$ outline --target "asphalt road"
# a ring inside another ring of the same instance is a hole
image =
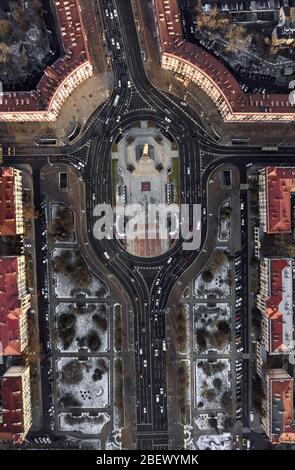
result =
[[[211,171],[222,162],[233,162],[242,170],[248,162],[278,163],[285,164],[295,163],[294,148],[281,148],[276,152],[263,152],[260,147],[223,147],[212,141],[206,133],[199,118],[176,98],[156,89],[148,82],[143,65],[130,0],[100,0],[100,5],[106,38],[112,61],[115,87],[108,101],[98,108],[88,121],[79,140],[72,145],[61,147],[15,146],[15,156],[6,158],[4,162],[11,163],[12,157],[16,163],[30,163],[36,171],[49,161],[70,164],[76,167],[80,162],[86,165],[79,170],[85,182],[88,241],[92,250],[100,261],[117,279],[129,298],[135,320],[134,326],[137,392],[136,435],[138,449],[169,448],[169,438],[166,375],[166,332],[165,315],[168,299],[180,275],[192,265],[198,255],[198,251],[183,251],[181,239],[175,244],[170,252],[154,259],[139,259],[125,252],[118,241],[106,239],[98,242],[93,236],[94,215],[93,210],[98,202],[112,203],[111,163],[110,156],[112,143],[137,120],[152,120],[173,136],[179,145],[181,203],[199,203],[206,207],[206,182]],[[43,267],[38,262],[38,289],[44,284]],[[44,373],[42,379],[44,405],[49,386]],[[207,222],[205,216],[202,222],[202,244],[206,232]],[[40,225],[36,224],[38,251],[41,229]],[[36,199],[40,196],[36,183],[34,188]],[[118,16],[110,17],[115,8]],[[118,103],[114,106],[115,96],[119,96]],[[108,252],[109,260],[104,256],[104,252]],[[165,116],[172,120],[168,125]],[[173,261],[167,263],[171,256]]]

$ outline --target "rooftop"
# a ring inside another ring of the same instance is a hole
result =
[[[266,167],[266,187],[267,209],[267,233],[276,233],[291,232],[292,226],[291,203],[291,193],[295,191],[295,169],[291,167]]]
[[[18,257],[6,257],[4,258],[0,258],[0,341],[1,349],[0,354],[13,356],[21,354],[20,325],[21,306],[20,299],[18,281]]]
[[[15,192],[14,187],[15,182],[14,175],[14,170],[11,168],[1,168],[0,173],[0,236],[14,236],[17,234],[16,223]]]
[[[198,45],[189,42],[185,40],[182,33],[180,13],[177,0],[154,0],[158,26],[160,47],[163,55],[177,58],[186,63],[204,75],[208,81],[212,83],[212,87],[216,87],[223,98],[229,107],[233,115],[244,114],[244,120],[253,119],[253,115],[268,114],[281,114],[281,118],[288,120],[295,120],[295,112],[294,107],[290,104],[288,95],[284,94],[247,94],[243,92],[238,82],[222,63]],[[232,115],[227,120],[233,120]]]
[[[269,296],[266,300],[266,309],[265,313],[270,321],[270,344],[271,352],[274,353],[287,352],[293,350],[293,302],[292,298],[293,290],[292,265],[292,259],[269,259]]]
[[[0,439],[8,440],[12,440],[16,442],[21,442],[21,437],[25,431],[25,421],[24,398],[25,391],[22,376],[29,370],[21,366],[13,366],[4,374],[1,380],[1,388],[0,388],[2,408],[0,408]]]
[[[267,377],[269,385],[269,391],[270,395],[269,397],[271,414],[270,415],[270,422],[271,438],[273,443],[279,442],[282,433],[289,434],[289,438],[294,433],[293,418],[293,380],[284,369],[272,369],[267,372]]]

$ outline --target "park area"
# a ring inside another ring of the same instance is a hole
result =
[[[195,339],[195,350],[200,353],[206,352],[211,349],[214,349],[221,353],[228,353],[230,349],[231,330],[230,319],[230,308],[228,304],[217,303],[217,304],[210,305],[203,303],[194,305],[194,317]]]
[[[57,384],[59,403],[60,406],[66,408],[72,407],[81,408],[105,408],[109,402],[109,363],[107,358],[102,358],[92,357],[82,361],[75,358],[62,357],[58,362],[58,379]]]
[[[106,352],[109,347],[109,307],[104,304],[88,304],[82,301],[74,304],[61,303],[56,307],[57,319],[57,346],[61,352],[78,352],[79,348],[92,352]]]
[[[104,297],[108,294],[107,289],[104,283],[93,276],[78,249],[55,249],[53,252],[55,284],[55,293],[58,298],[67,297],[76,297],[79,293],[89,297]]]
[[[194,294],[199,299],[206,299],[209,297],[219,299],[226,299],[230,293],[230,266],[229,255],[227,251],[219,248],[216,248],[209,263],[205,269],[194,281]]]
[[[210,362],[206,360],[197,360],[195,366],[195,380],[196,394],[195,392],[196,405],[199,410],[221,410],[225,413],[230,415],[232,412],[232,401],[229,378],[230,364],[229,360],[225,359],[220,359],[214,362]]]

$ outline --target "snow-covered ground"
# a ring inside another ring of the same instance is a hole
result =
[[[217,326],[218,321],[230,321],[231,310],[229,304],[222,303],[218,303],[213,307],[208,306],[208,304],[204,303],[199,303],[194,305],[194,331],[205,328],[209,334],[207,338],[206,337],[208,349],[214,349],[221,353],[228,353],[230,350],[230,341],[222,347],[219,347],[215,344],[210,344],[210,336],[214,334],[217,330]],[[199,352],[197,341],[195,339],[195,333],[194,336],[194,340],[195,350]]]
[[[211,430],[212,428],[209,423],[210,416],[208,414],[204,413],[205,414],[199,414],[196,418],[195,420],[196,424],[200,430],[204,431]],[[224,421],[225,415],[222,413],[217,413],[216,417],[217,419],[217,425],[220,430],[221,428],[222,430]]]
[[[101,342],[101,346],[97,352],[106,352],[109,348],[109,327],[110,319],[109,308],[110,307],[106,306],[106,313],[102,313],[99,309],[99,304],[86,304],[85,308],[86,312],[89,307],[92,310],[89,313],[75,314],[76,318],[76,325],[75,323],[76,333],[75,338],[70,346],[65,352],[78,352],[79,347],[77,339],[85,337],[92,329],[98,332]],[[105,318],[108,324],[108,328],[105,332],[98,328],[93,321],[92,316],[97,313],[102,317]],[[56,309],[57,317],[57,321],[62,313],[68,313],[72,311],[71,307],[74,307],[75,304],[64,303],[60,303]],[[64,352],[62,341],[57,336],[57,346],[61,352]],[[83,349],[88,350],[87,345]]]
[[[232,442],[230,433],[222,433],[224,434],[214,435],[203,435],[198,438],[197,443],[197,447],[201,450],[207,450],[205,449],[214,450],[231,450],[232,446]]]
[[[106,371],[103,375],[101,380],[94,381],[92,377],[97,366],[97,357],[88,358],[88,361],[80,361],[83,368],[83,380],[78,384],[67,384],[62,381],[62,376],[61,372],[64,365],[74,359],[67,357],[63,357],[59,359],[58,364],[59,377],[57,381],[58,392],[60,398],[66,394],[69,393],[77,400],[81,403],[81,408],[105,408],[109,402],[109,371]],[[109,365],[108,359],[104,358],[105,362]]]
[[[200,402],[204,403],[202,409],[221,409],[220,400],[224,392],[230,388],[229,376],[230,366],[230,361],[227,359],[219,359],[214,363],[208,363],[208,361],[200,360],[196,361],[195,366],[195,402],[197,406]],[[209,375],[205,374],[202,368],[197,366],[201,362],[213,366],[219,363],[223,363],[225,367],[222,371],[213,372]],[[214,378],[218,378],[221,380],[222,384],[221,388],[218,390],[213,384]],[[206,396],[206,392],[209,390],[214,390],[215,394],[214,398],[210,401]]]
[[[213,275],[213,279],[209,282],[205,282],[202,277],[202,272],[194,281],[194,293],[197,298],[206,299],[208,295],[212,295],[218,299],[225,299],[230,295],[229,276],[230,272],[229,267],[229,262],[227,259],[223,264],[217,268]]]
[[[78,431],[84,434],[91,434],[95,435],[100,434],[102,428],[107,421],[109,421],[109,416],[105,413],[101,413],[96,417],[91,416],[87,413],[82,413],[82,415],[78,417],[70,415],[70,419],[75,422],[72,424],[67,423],[66,417],[70,413],[59,413],[59,427],[61,431]]]
[[[74,285],[71,281],[69,276],[66,276],[62,273],[58,273],[54,272],[55,285],[54,290],[57,298],[64,298],[75,297],[82,292],[87,297],[97,297],[96,292],[100,289],[105,286],[102,281],[98,279],[91,273],[92,280],[89,285],[85,288],[80,288]],[[55,248],[52,253],[53,260],[55,257],[60,255],[63,249]]]

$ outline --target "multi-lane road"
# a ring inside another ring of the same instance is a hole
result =
[[[79,140],[72,145],[61,147],[15,147],[15,162],[28,162],[36,169],[49,162],[61,162],[75,165],[79,160],[86,164],[81,172],[86,188],[87,230],[90,245],[98,258],[117,279],[129,298],[135,319],[134,336],[136,363],[136,448],[141,449],[152,449],[169,448],[168,404],[165,359],[167,343],[166,338],[165,312],[169,296],[178,278],[191,265],[198,255],[198,251],[184,251],[180,239],[173,247],[170,252],[153,259],[139,259],[126,252],[117,240],[96,240],[93,235],[93,227],[96,219],[93,214],[95,205],[103,202],[112,204],[111,148],[116,139],[137,120],[152,120],[173,136],[179,147],[181,203],[192,205],[198,203],[205,207],[206,201],[206,182],[209,174],[219,163],[233,161],[242,168],[250,161],[278,163],[278,158],[294,160],[294,148],[279,149],[277,153],[263,152],[257,147],[221,147],[207,135],[198,117],[188,107],[184,107],[178,99],[154,88],[147,79],[143,64],[130,0],[99,0],[99,4],[114,75],[114,89],[108,101],[97,109],[86,125]],[[42,284],[42,266],[38,265],[39,280]],[[202,233],[206,233],[206,221],[205,216],[202,225]],[[109,259],[105,258],[104,252],[108,253]],[[165,116],[171,121],[168,126]]]

